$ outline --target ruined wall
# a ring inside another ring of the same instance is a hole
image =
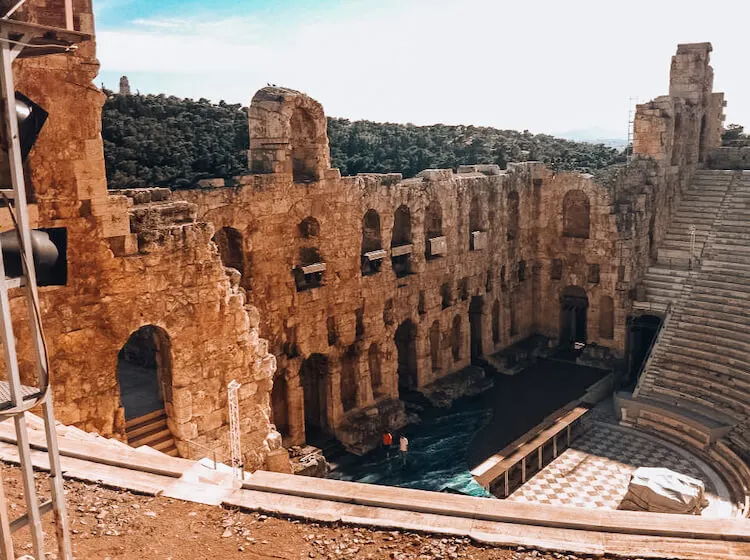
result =
[[[262,465],[266,453],[280,443],[269,425],[271,380],[275,361],[258,335],[256,311],[246,309],[243,293],[231,285],[212,240],[213,227],[194,221],[194,210],[180,208],[187,215],[174,219],[175,205],[167,200],[139,203],[131,197],[110,195],[107,190],[101,130],[101,106],[105,95],[91,83],[98,71],[94,40],[83,43],[75,54],[57,55],[17,61],[14,66],[17,89],[46,109],[51,114],[26,164],[36,203],[30,208],[34,227],[66,228],[67,234],[67,285],[41,288],[42,317],[51,357],[51,380],[60,421],[102,434],[124,436],[124,421],[116,372],[118,353],[132,333],[144,325],[156,325],[167,334],[171,354],[162,358],[171,366],[164,393],[171,431],[183,456],[203,456],[206,452],[187,445],[189,439],[228,452],[226,385],[232,378],[244,384],[240,392],[243,442],[249,468]],[[20,17],[39,23],[62,25],[63,0],[29,1]],[[89,0],[74,1],[76,27],[93,34],[93,17]],[[29,339],[21,329],[18,335],[26,378],[31,371]],[[23,312],[20,290],[13,299],[14,311]],[[161,216],[160,220],[138,221],[144,214]],[[2,222],[7,228],[8,216],[3,212]]]
[[[200,220],[240,233],[246,257],[241,284],[261,313],[261,329],[278,361],[277,385],[285,392],[275,400],[288,444],[305,441],[305,362],[315,356],[325,356],[328,364],[324,375],[326,428],[348,443],[353,424],[361,421],[361,410],[371,408],[375,416],[399,398],[399,332],[402,325],[414,325],[416,353],[414,388],[423,387],[469,365],[473,349],[487,356],[540,331],[555,341],[560,331],[560,296],[569,285],[583,288],[589,299],[588,342],[611,348],[619,356],[623,351],[628,288],[617,290],[625,253],[618,247],[618,226],[610,190],[598,187],[592,177],[573,173],[556,174],[537,163],[511,164],[506,172],[493,165],[461,167],[458,172],[431,169],[404,181],[399,174],[344,177],[329,167],[324,111],[316,102],[293,90],[266,88],[255,95],[250,108],[251,163],[256,173],[234,179],[229,186],[222,180],[206,181],[201,189],[175,191],[174,195],[197,205]],[[579,194],[568,218],[585,220],[586,231],[564,232],[566,194]],[[314,287],[299,283],[301,267],[324,261],[325,271],[310,276]],[[430,237],[445,237],[445,253],[433,258],[427,256]],[[408,275],[400,275],[403,257],[392,259],[406,243],[410,246]],[[396,223],[399,212],[407,212],[410,232],[405,240]],[[375,249],[385,253],[374,269],[363,255]],[[315,236],[306,239],[304,223],[315,223]],[[378,359],[373,369],[370,352],[375,346]],[[437,207],[442,218],[437,226],[433,214]],[[380,224],[373,243],[372,223]],[[472,343],[472,316],[476,326]]]
[[[636,229],[635,236],[648,235],[651,257],[655,258],[655,249],[662,241],[683,193],[689,187],[696,169],[705,165],[711,152],[720,145],[723,123],[724,93],[713,93],[713,70],[710,64],[710,53],[712,48],[710,43],[680,44],[671,62],[669,95],[659,97],[647,103],[638,105],[634,125],[634,144],[635,164],[639,166],[638,158],[647,158],[656,163],[655,176],[648,191],[647,200],[643,201],[644,209],[650,215],[647,230]],[[633,200],[633,196],[626,196],[623,201]],[[645,267],[638,267],[639,272],[645,272]]]

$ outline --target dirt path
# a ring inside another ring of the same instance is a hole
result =
[[[235,511],[159,497],[154,498],[66,480],[66,490],[74,550],[77,559],[108,560],[222,560],[373,559],[416,560],[441,559],[512,560],[542,559],[547,560],[573,560],[584,557],[557,553],[547,554],[531,550],[476,546],[467,539],[451,538],[395,531],[376,531],[358,527],[312,523],[266,516],[255,513]],[[17,468],[2,464],[2,475],[12,518],[24,512],[20,481]],[[31,553],[28,530],[23,530],[14,536],[18,555]],[[55,550],[53,525],[46,521],[47,551]],[[47,488],[45,476],[39,474],[38,486]],[[47,559],[55,559],[56,555],[48,552]]]

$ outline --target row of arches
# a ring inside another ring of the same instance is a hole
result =
[[[293,272],[295,284],[299,292],[322,285],[325,263],[320,247],[320,223],[311,215],[299,222],[297,239],[298,263]],[[399,279],[412,273],[412,220],[411,211],[407,205],[401,205],[395,210],[390,250],[392,270]],[[370,208],[365,214],[362,221],[361,260],[361,275],[366,276],[378,273],[386,256],[382,241],[380,214],[375,210]],[[588,238],[590,231],[590,206],[587,195],[581,190],[570,190],[563,199],[563,235],[567,237]],[[232,268],[247,276],[249,266],[248,251],[245,250],[242,235],[236,228],[222,227],[213,238],[217,246],[224,266]],[[438,200],[432,200],[426,208],[424,227],[425,258],[429,260],[439,257],[443,252],[432,247],[432,241],[443,237],[443,221],[442,208]],[[507,205],[507,239],[512,242],[519,236],[519,197],[517,192],[513,191],[508,194]],[[478,196],[471,198],[469,217],[469,247],[474,248],[475,233],[485,230]],[[246,289],[249,285],[246,279],[242,283]]]

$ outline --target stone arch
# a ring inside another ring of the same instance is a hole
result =
[[[165,408],[165,401],[171,402],[172,376],[172,367],[171,344],[169,337],[165,330],[155,325],[145,325],[133,332],[119,352],[117,358],[117,377],[120,393],[120,402],[123,407],[126,421],[147,415]]]
[[[322,354],[311,354],[300,366],[300,381],[303,392],[305,430],[308,441],[321,433],[325,434],[330,431],[328,419],[328,400],[329,366],[328,357]]]
[[[492,311],[492,340],[495,345],[499,344],[501,339],[500,320],[500,304],[499,300],[495,300],[493,304]]]
[[[428,259],[436,256],[430,247],[430,240],[441,237],[443,236],[442,223],[442,207],[436,199],[430,202],[425,211],[425,220],[424,224],[425,236],[425,246],[426,256]]]
[[[237,229],[230,227],[223,227],[216,232],[212,240],[217,246],[222,263],[226,267],[235,269],[241,274],[245,275],[245,256],[243,238],[242,234]]]
[[[327,121],[322,106],[316,101],[298,91],[274,86],[263,88],[254,95],[248,110],[248,115],[250,134],[250,166],[253,173],[290,173],[296,183],[304,183],[321,180],[324,171],[330,168],[330,157],[327,133]]]
[[[409,319],[399,325],[394,337],[398,354],[398,382],[400,395],[406,391],[415,390],[418,386],[418,367],[416,343],[417,329],[416,325]]]
[[[298,226],[298,264],[293,273],[297,291],[303,291],[318,287],[322,285],[325,266],[323,258],[319,247],[320,225],[316,218],[309,216],[301,221]]]
[[[358,354],[356,346],[352,345],[346,351],[342,357],[341,366],[340,389],[340,396],[343,409],[345,413],[356,407],[357,403],[358,389],[358,381],[357,377],[358,363]]]
[[[519,236],[520,220],[520,205],[519,194],[515,191],[508,192],[507,203],[507,240],[513,240]]]
[[[562,292],[560,298],[560,344],[564,347],[573,347],[577,344],[586,344],[587,340],[587,315],[589,303],[587,294],[583,288],[576,286],[568,286]]]
[[[394,224],[391,239],[391,255],[392,267],[397,277],[401,278],[411,273],[412,236],[411,229],[411,212],[408,206],[402,205],[397,208],[394,214]]]
[[[377,343],[372,343],[368,350],[368,366],[370,375],[370,379],[373,395],[376,399],[385,395],[384,386],[382,376],[382,368],[380,351]]]
[[[599,311],[599,337],[605,339],[614,339],[614,302],[612,297],[606,295],[600,296]]]
[[[373,258],[371,253],[382,250],[381,230],[380,217],[377,211],[373,209],[369,209],[364,215],[362,223],[362,254],[361,263],[363,275],[369,275],[377,273],[380,269],[382,262],[382,257]]]
[[[439,321],[435,320],[430,327],[429,336],[430,355],[432,370],[436,371],[440,370],[440,338],[441,334]]]
[[[575,189],[567,192],[563,200],[563,236],[567,237],[582,238],[589,238],[590,230],[590,205],[588,196],[581,190]]]
[[[461,359],[462,334],[461,329],[461,318],[459,314],[453,317],[451,332],[451,348],[453,360],[455,363]]]

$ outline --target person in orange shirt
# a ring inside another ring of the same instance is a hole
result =
[[[390,458],[392,443],[393,445],[393,436],[388,430],[384,430],[382,436],[382,444],[385,451],[385,454],[388,459]]]

